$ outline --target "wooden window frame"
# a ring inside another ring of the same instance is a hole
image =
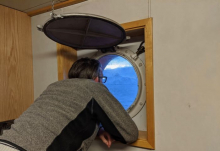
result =
[[[145,63],[146,71],[145,69],[146,75],[146,105],[147,131],[139,131],[139,137],[137,141],[130,145],[144,148],[151,149],[155,149],[155,132],[154,111],[154,98],[153,69],[153,18],[149,18],[145,19],[132,22],[122,24],[122,26],[125,30],[127,34],[127,37],[131,35],[131,39],[130,41],[133,42],[136,40],[140,42],[140,38],[145,40]],[[129,43],[129,40],[128,41],[127,43]]]
[[[129,40],[125,43],[140,41],[140,39],[145,40],[145,57],[146,77],[146,111],[147,131],[139,131],[139,137],[137,141],[129,145],[133,146],[150,149],[155,149],[155,132],[154,111],[154,99],[153,66],[153,18],[149,18],[145,19],[121,24],[121,26],[125,29],[127,36],[131,36],[131,40]],[[57,44],[57,49],[58,71],[58,80],[62,80],[67,76],[69,68],[70,68],[73,62],[77,60],[77,53],[75,49],[59,44]]]

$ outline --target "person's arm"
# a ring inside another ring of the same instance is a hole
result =
[[[117,141],[127,144],[127,143],[131,143],[137,140],[138,136],[138,131],[137,127],[131,118],[120,103],[117,100],[108,90],[104,85],[98,85],[94,91],[95,96],[94,97],[92,101],[93,101],[93,114],[102,125],[107,132]]]

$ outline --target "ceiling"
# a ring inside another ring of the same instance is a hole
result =
[[[4,0],[0,0],[0,5],[2,5],[18,10],[26,13],[31,11],[35,10],[48,6],[52,6],[52,2],[53,0]],[[55,3],[59,3],[61,2],[68,1],[66,0],[54,0],[55,2]]]

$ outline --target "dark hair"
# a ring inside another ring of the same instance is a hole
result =
[[[86,58],[82,58],[78,60],[74,63],[73,64],[69,71],[68,75],[69,79],[73,78],[77,78],[92,79],[96,79],[94,78],[98,77],[99,73],[99,69],[101,65],[99,61],[94,59]]]

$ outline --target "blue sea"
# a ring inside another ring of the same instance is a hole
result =
[[[116,97],[126,110],[127,110],[134,101],[137,95],[138,91],[138,79],[135,71],[133,67],[131,66],[129,67],[123,67],[112,69],[105,69],[103,72],[104,76],[107,76],[107,81],[108,82],[104,83],[112,94]]]

